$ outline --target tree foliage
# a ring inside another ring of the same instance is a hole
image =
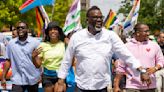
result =
[[[19,16],[20,16],[18,8],[19,6],[22,2],[22,0],[20,0],[17,2],[13,0],[1,0],[0,3],[0,27],[2,27],[4,25],[11,25],[15,23],[13,22],[19,20]]]
[[[32,10],[25,12],[27,13],[21,14],[19,11],[19,7],[27,0],[0,0],[0,27],[1,29],[4,25],[8,27],[11,25],[16,25],[14,24],[18,22],[19,21],[26,21],[29,25],[31,28],[35,28],[36,26],[36,18],[35,9],[30,9]],[[46,11],[48,14],[48,15],[52,21],[58,21],[60,26],[63,26],[65,21],[66,16],[68,12],[73,0],[56,0],[56,2],[54,8],[54,14],[52,14],[52,12],[53,6],[44,6]]]
[[[86,10],[81,10],[81,23],[83,28],[85,28],[87,26],[86,21]]]
[[[54,8],[54,14],[52,14],[52,8],[53,10],[52,6],[50,6],[46,7],[46,12],[47,10],[50,19],[52,19],[52,21],[56,21],[59,22],[60,26],[64,26],[65,20],[69,10],[73,1],[74,0],[56,0],[56,2]]]
[[[140,22],[148,24],[152,30],[159,30],[164,29],[164,7],[163,9],[164,5],[164,0],[141,0],[140,8],[139,13],[138,22]],[[120,9],[119,8],[119,13],[123,13],[125,17],[126,16],[129,14],[129,13],[132,7],[132,1],[134,0],[124,0],[123,2],[122,0],[122,5]]]

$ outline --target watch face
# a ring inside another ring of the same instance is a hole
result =
[[[146,71],[147,70],[143,69],[142,68],[141,73],[146,73]]]

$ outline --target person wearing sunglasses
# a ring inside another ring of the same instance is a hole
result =
[[[64,88],[65,83],[64,81],[68,73],[68,71],[72,64],[72,60],[74,56],[77,60],[76,65],[76,78],[77,87],[80,91],[81,92],[107,92],[107,87],[110,83],[111,85],[111,80],[110,65],[108,64],[111,60],[111,58],[114,52],[119,58],[120,58],[124,60],[127,64],[135,69],[140,73],[142,71],[147,71],[141,67],[141,65],[128,50],[116,33],[108,30],[103,27],[103,16],[101,11],[97,6],[93,6],[87,11],[86,18],[87,23],[88,27],[78,31],[72,35],[67,48],[66,53],[62,62],[60,68],[58,72],[58,81],[55,86],[56,91],[54,92],[63,92],[65,87]],[[150,77],[146,74],[145,75],[144,73],[140,74],[145,76],[140,78],[144,80],[142,81],[149,81]]]
[[[28,27],[27,23],[21,21],[17,23],[17,32],[18,36],[15,38],[10,40],[10,41],[6,48],[6,59],[4,67],[4,69],[2,77],[1,85],[5,88],[6,88],[6,75],[8,72],[10,65],[12,68],[12,75],[11,79],[12,83],[12,92],[25,92],[26,90],[29,92],[38,92],[38,83],[40,80],[41,73],[41,69],[38,69],[33,65],[32,60],[32,51],[37,48],[40,43],[36,38],[32,38],[31,36],[28,36]]]

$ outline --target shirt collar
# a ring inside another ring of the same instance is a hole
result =
[[[92,37],[96,37],[101,35],[103,32],[103,27],[102,30],[100,32],[95,35],[91,34],[88,30],[88,28],[86,28],[86,33],[87,31],[88,36]]]
[[[30,38],[29,35],[25,41],[23,41],[23,44],[29,43],[30,42]],[[22,40],[21,42],[17,36],[16,41],[16,43],[22,44]]]
[[[147,44],[149,40],[141,42],[138,41],[134,38],[133,38],[129,41],[134,43],[137,44]]]

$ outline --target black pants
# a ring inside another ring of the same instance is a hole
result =
[[[13,84],[12,87],[12,88],[11,92],[25,92],[27,90],[29,92],[38,92],[38,84],[32,85],[17,85]]]
[[[126,89],[126,92],[156,92],[156,91],[155,87],[154,89],[147,89],[143,90],[135,89]]]
[[[102,89],[98,90],[85,90],[78,88],[80,91],[81,92],[107,92],[107,88]]]
[[[46,87],[54,85],[58,80],[58,78],[56,77],[51,77],[43,74],[42,77],[42,83],[43,87]]]

